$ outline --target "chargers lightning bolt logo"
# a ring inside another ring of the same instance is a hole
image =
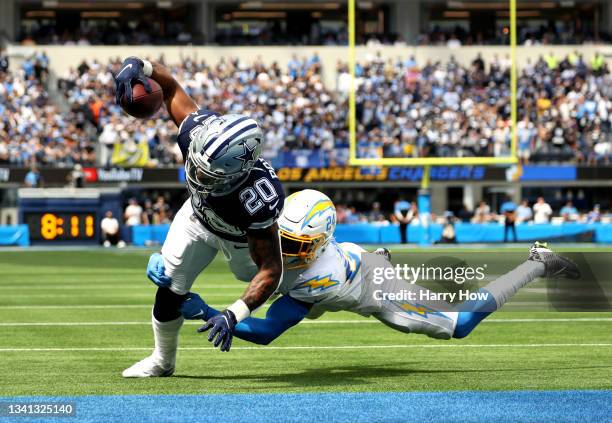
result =
[[[340,282],[336,280],[331,279],[331,274],[326,276],[320,277],[316,276],[301,283],[295,289],[308,288],[309,293],[313,291],[318,290],[323,291],[334,286],[338,285]]]
[[[397,305],[408,314],[416,314],[423,317],[427,318],[431,315],[436,315],[447,319],[451,319],[448,316],[427,306],[419,304],[403,303]]]
[[[313,218],[329,209],[333,209],[334,207],[333,203],[329,200],[321,200],[316,203],[308,213],[304,219],[304,221],[302,225],[302,229],[308,225]]]

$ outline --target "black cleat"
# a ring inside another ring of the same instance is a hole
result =
[[[545,265],[545,277],[554,279],[558,278],[575,279],[580,279],[581,274],[577,266],[569,260],[555,253],[548,247],[547,243],[536,241],[530,250],[529,260],[541,262]]]
[[[389,250],[386,248],[382,247],[377,249],[372,253],[385,257],[386,260],[390,262],[391,260],[391,254]]]

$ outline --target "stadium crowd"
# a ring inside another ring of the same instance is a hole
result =
[[[374,157],[438,156],[443,157],[484,156],[503,156],[509,154],[511,132],[510,59],[496,57],[488,64],[479,56],[467,67],[459,65],[453,57],[447,64],[429,62],[420,68],[412,56],[405,61],[385,59],[378,55],[367,62],[358,66],[356,72],[358,76],[357,111],[359,122],[358,139],[361,156]],[[612,108],[611,78],[602,56],[597,54],[589,63],[577,52],[562,59],[550,54],[533,63],[529,62],[521,71],[518,83],[519,117],[518,131],[520,156],[526,163],[530,160],[587,162],[593,164],[600,162],[609,163],[611,155],[610,115]],[[346,66],[340,72],[347,74]]]
[[[48,58],[43,54],[37,54],[25,60],[17,72],[10,72],[7,56],[0,57],[0,132],[0,163],[22,166],[29,166],[34,164],[56,166],[71,166],[76,163],[95,164],[95,138],[90,137],[85,130],[83,118],[77,107],[65,113],[50,100],[45,85],[48,73]]]
[[[358,64],[356,69],[357,81],[358,154],[362,157],[463,156],[501,156],[509,154],[510,122],[509,57],[496,57],[488,64],[478,55],[468,67],[454,61],[418,64],[413,57],[386,59],[377,54]],[[162,109],[147,121],[130,118],[115,104],[113,74],[120,70],[120,58],[105,64],[87,60],[60,77],[59,85],[70,110],[64,111],[51,101],[44,87],[48,63],[46,56],[40,54],[25,61],[19,72],[0,71],[0,91],[2,112],[0,132],[0,161],[22,166],[37,165],[71,166],[77,163],[84,164],[148,166],[177,164],[182,159],[175,140],[176,130]],[[222,113],[247,113],[260,121],[266,135],[264,156],[277,166],[317,167],[346,164],[348,154],[348,90],[350,78],[346,64],[338,63],[336,87],[326,86],[321,76],[321,59],[315,54],[307,58],[292,57],[287,64],[265,64],[261,59],[249,64],[235,59],[223,59],[213,64],[186,58],[181,65],[169,65],[174,75],[198,103]],[[596,164],[609,164],[612,153],[611,127],[612,97],[612,79],[602,56],[585,59],[577,52],[563,58],[547,55],[521,69],[518,85],[519,111],[518,135],[520,156],[523,161],[548,161]]]
[[[284,70],[277,64],[266,66],[259,60],[248,66],[235,59],[223,60],[213,65],[186,59],[181,66],[170,66],[173,73],[189,94],[200,104],[208,106],[221,113],[248,113],[260,122],[266,136],[264,156],[271,159],[286,151],[303,152],[297,164],[309,165],[313,150],[325,151],[327,163],[335,163],[337,154],[335,150],[336,140],[347,141],[345,110],[334,99],[334,93],[324,87],[320,73],[320,59],[315,55],[307,59],[293,58]],[[112,74],[119,71],[121,60],[117,60],[104,65],[94,61],[83,63],[63,77],[60,83],[68,101],[72,104],[83,102],[91,104],[93,111],[93,122],[98,128],[102,164],[107,164],[117,144],[127,145],[126,149],[135,151],[139,146],[146,145],[153,163],[170,164],[179,162],[181,158],[175,142],[176,131],[163,110],[148,120],[137,120],[129,117],[114,103],[114,85]]]
[[[552,206],[544,197],[537,197],[534,202],[524,198],[517,204],[508,200],[499,205],[497,211],[486,201],[481,201],[473,209],[465,205],[457,212],[447,211],[442,215],[429,215],[433,222],[444,223],[449,220],[456,222],[473,223],[503,223],[507,213],[513,213],[515,222],[521,224],[569,223],[573,222],[594,223],[604,220],[609,222],[612,217],[599,203],[589,208],[583,194],[579,194],[576,200],[570,199],[555,201]],[[368,223],[380,225],[399,224],[420,224],[419,213],[416,202],[400,199],[394,203],[392,210],[383,210],[380,203],[375,201],[368,210],[357,210],[355,206],[342,203],[336,204],[338,223],[352,224],[359,223]]]

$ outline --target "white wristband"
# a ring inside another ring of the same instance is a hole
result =
[[[249,317],[251,312],[249,308],[243,300],[239,299],[226,309],[233,312],[236,318],[237,322],[239,322]]]
[[[143,72],[145,75],[145,76],[149,77],[152,75],[153,69],[152,63],[150,61],[142,59],[143,65]]]

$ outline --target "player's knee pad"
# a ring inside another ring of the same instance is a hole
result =
[[[180,295],[173,292],[167,288],[159,288],[156,294],[155,303],[153,309],[153,315],[157,321],[164,322],[174,320],[181,316],[180,307],[187,295]]]

